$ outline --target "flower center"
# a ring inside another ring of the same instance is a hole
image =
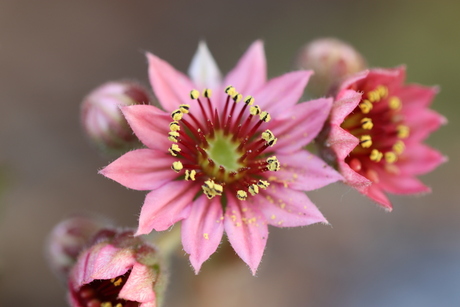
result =
[[[346,161],[352,169],[375,182],[379,181],[378,174],[373,168],[377,165],[381,165],[385,171],[398,174],[399,170],[394,164],[405,149],[405,144],[403,140],[409,136],[409,128],[404,123],[404,117],[401,111],[402,107],[402,103],[399,97],[389,94],[388,87],[379,85],[371,90],[365,89],[355,89],[363,92],[363,97],[357,108],[346,117],[342,125],[342,127],[360,140],[360,144],[352,151]]]
[[[118,297],[119,293],[126,282],[132,270],[129,270],[128,272],[121,276],[108,280],[93,280],[92,282],[81,287],[78,292],[74,294],[81,306],[88,307],[135,307],[140,306],[140,303],[132,301],[127,301]]]
[[[246,200],[249,194],[256,195],[260,190],[268,187],[269,182],[264,180],[266,171],[276,171],[280,170],[280,164],[275,156],[270,156],[270,149],[278,140],[270,130],[263,131],[262,126],[271,120],[270,114],[254,104],[255,99],[251,96],[246,97],[243,104],[238,104],[242,99],[242,95],[237,92],[234,87],[229,86],[225,89],[226,97],[223,107],[215,107],[211,100],[211,90],[205,89],[201,98],[198,90],[192,90],[190,94],[192,99],[197,101],[199,111],[196,115],[191,112],[190,105],[180,105],[178,109],[172,112],[171,116],[173,120],[170,124],[170,130],[168,138],[173,143],[169,150],[170,154],[179,159],[173,163],[171,168],[186,180],[196,181],[200,183],[204,194],[210,199],[216,196],[221,196],[224,190],[230,190],[239,200]],[[201,99],[205,98],[206,105]]]

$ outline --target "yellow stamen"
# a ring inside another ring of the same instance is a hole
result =
[[[255,195],[259,193],[259,188],[256,184],[252,184],[248,187],[248,192],[249,190],[250,194],[254,196]]]
[[[252,96],[248,96],[245,98],[245,102],[247,105],[251,105],[250,106],[254,104],[255,100]]]
[[[383,155],[384,154],[376,149],[374,149],[371,151],[370,158],[371,160],[376,162],[380,162],[381,158],[382,160]]]
[[[178,122],[176,121],[174,121],[169,124],[170,130],[171,131],[178,131],[180,130],[180,126]]]
[[[399,140],[392,146],[394,147],[392,147],[395,152],[399,155],[404,151],[405,147],[405,145],[403,141]]]
[[[243,201],[247,199],[247,195],[248,196],[246,191],[242,190],[238,190],[237,193],[237,197],[238,199]]]
[[[190,105],[186,104],[181,104],[179,107],[179,111],[180,109],[181,113],[187,114],[185,113],[189,113],[189,111]]]
[[[386,162],[391,164],[392,163],[396,162],[397,158],[397,155],[393,152],[389,151],[391,152],[386,152],[384,155]]]
[[[229,95],[229,96],[233,96],[236,92],[235,88],[234,87],[230,85],[231,86],[227,86],[225,90],[225,93]]]
[[[174,161],[171,167],[172,169],[173,170],[178,173],[179,172],[183,169],[183,166],[181,162],[180,161],[176,161],[175,163]]]
[[[262,132],[262,139],[268,142],[275,139],[275,137],[273,133],[269,130],[267,129],[266,131]]]
[[[368,148],[372,146],[372,139],[370,135],[362,135],[360,139],[360,141],[361,147],[366,148]]]
[[[119,278],[115,280],[116,279],[112,279],[111,281],[116,287],[120,285],[122,282],[123,281],[121,277],[119,277]]]
[[[111,302],[102,302],[101,304],[100,302],[100,307],[112,307],[113,306]]]
[[[261,180],[259,180],[257,184],[260,188],[265,189],[271,184],[267,181]]]
[[[234,101],[235,102],[237,103],[241,101],[242,97],[243,96],[239,93],[236,93],[235,91],[235,93],[232,97]]]
[[[185,180],[189,181],[190,180],[195,181],[195,179],[196,171],[194,170],[186,170],[185,173]]]
[[[386,98],[388,94],[388,88],[386,86],[380,85],[379,85],[376,90],[379,94],[381,99],[382,98]]]
[[[178,121],[182,119],[183,115],[183,112],[179,109],[175,110],[171,113],[171,116],[174,121]]]
[[[390,109],[397,110],[401,109],[402,104],[400,99],[398,97],[394,96],[389,99],[389,105]]]
[[[257,105],[253,106],[251,106],[250,109],[250,114],[255,116],[256,115],[260,114],[261,110],[259,106]]]
[[[269,113],[265,111],[264,111],[258,116],[260,116],[260,120],[264,121],[265,122],[269,122],[271,119],[271,117]]]
[[[373,107],[372,103],[368,100],[365,100],[359,104],[359,108],[361,109],[362,113],[366,114],[370,112],[371,111]]]
[[[211,98],[212,92],[212,90],[210,89],[205,89],[203,92],[203,96],[206,98]]]
[[[172,145],[168,150],[171,154],[173,156],[177,156],[177,155],[181,150],[177,144],[172,144]]]
[[[180,134],[179,133],[175,131],[172,131],[168,133],[168,140],[173,141],[171,142],[176,142],[176,143],[178,142],[178,138]]]
[[[397,128],[397,135],[398,137],[404,139],[402,138],[407,138],[409,135],[409,131],[410,133],[409,127],[404,125],[398,125]]]
[[[363,129],[367,130],[371,130],[373,127],[373,123],[371,118],[364,117],[366,118],[362,118],[361,122],[362,126]]]
[[[190,94],[191,99],[194,100],[198,99],[200,95],[200,92],[197,90],[195,89],[191,91]]]
[[[267,165],[268,170],[273,171],[278,171],[280,168],[280,164],[276,156],[272,156],[272,157],[267,158],[266,162],[268,163],[268,167]]]

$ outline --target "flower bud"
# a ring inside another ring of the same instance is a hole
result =
[[[86,246],[95,234],[102,228],[107,226],[108,222],[100,218],[80,215],[72,217],[65,220],[56,225],[52,231],[48,239],[46,250],[48,261],[51,268],[58,278],[65,282],[70,270],[76,262],[79,254]]]
[[[81,119],[82,125],[86,133],[92,141],[101,151],[111,154],[119,154],[134,148],[139,147],[140,143],[122,114],[119,107],[124,106],[140,104],[148,104],[150,100],[147,90],[135,83],[127,81],[115,81],[106,83],[92,91],[83,101],[81,109]]]
[[[312,69],[315,73],[310,80],[307,89],[310,93],[316,96],[334,95],[338,85],[345,77],[363,70],[366,68],[366,62],[362,55],[350,45],[337,39],[331,38],[321,38],[313,41],[303,47],[298,54],[295,64],[297,69]]]
[[[114,307],[129,306],[154,307],[159,306],[164,291],[166,280],[166,269],[156,249],[151,245],[144,242],[142,238],[133,236],[134,231],[119,231],[104,229],[94,236],[93,244],[79,255],[77,263],[69,273],[69,289],[68,296],[70,305],[74,307],[101,306],[110,306]]]

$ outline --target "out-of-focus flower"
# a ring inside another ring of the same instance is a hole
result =
[[[331,94],[346,77],[363,70],[367,67],[364,57],[350,45],[340,40],[333,38],[321,38],[313,41],[302,47],[296,59],[295,64],[296,68],[301,69],[310,69],[315,72],[307,88],[307,90],[317,97]]]
[[[306,71],[292,72],[266,82],[266,65],[262,43],[258,41],[253,44],[222,82],[219,70],[205,44],[201,43],[190,67],[190,79],[156,56],[148,54],[150,79],[155,93],[164,111],[153,106],[133,106],[121,108],[136,135],[148,148],[129,152],[102,170],[102,174],[132,189],[150,190],[141,211],[137,235],[165,230],[182,219],[182,243],[196,272],[217,248],[225,231],[234,250],[249,265],[254,275],[262,256],[268,235],[268,226],[291,227],[327,221],[303,192],[319,188],[341,179],[340,175],[321,160],[303,149],[318,133],[329,113],[332,99],[320,99],[296,105],[312,72]]]
[[[90,139],[101,151],[111,154],[118,154],[126,152],[127,150],[139,147],[139,141],[126,121],[120,110],[121,106],[144,104],[148,104],[150,100],[148,91],[141,86],[133,82],[127,81],[114,81],[102,85],[91,92],[83,101],[81,109],[81,120],[83,128]]]
[[[46,247],[46,252],[49,264],[52,270],[61,281],[66,282],[70,270],[75,264],[80,253],[86,246],[95,234],[102,228],[108,226],[108,222],[106,220],[92,216],[78,215],[80,216],[74,216],[62,221],[54,227],[48,239]]]
[[[68,298],[72,307],[88,307],[92,306],[109,307],[132,307],[136,306],[147,307],[160,306],[160,302],[166,281],[165,268],[160,259],[158,253],[154,247],[146,243],[139,237],[133,237],[133,231],[117,231],[104,229],[94,236],[93,244],[79,255],[77,263],[69,273],[69,289]]]
[[[347,183],[385,208],[391,210],[392,206],[384,192],[399,194],[413,194],[431,191],[415,177],[429,172],[446,160],[439,152],[422,143],[433,131],[446,122],[445,118],[428,108],[437,91],[436,87],[426,87],[413,84],[405,85],[405,67],[392,69],[374,69],[357,74],[347,80],[341,85],[332,108],[329,124],[325,128],[318,143],[325,145],[322,156],[327,160],[335,160],[338,168]]]

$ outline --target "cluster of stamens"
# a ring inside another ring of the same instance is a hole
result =
[[[210,199],[223,194],[224,189],[229,190],[240,200],[246,200],[249,195],[253,196],[259,193],[260,189],[266,189],[270,182],[263,180],[263,173],[269,171],[279,171],[280,163],[275,156],[268,156],[266,149],[275,146],[277,139],[273,133],[267,129],[261,133],[260,127],[271,120],[270,114],[254,104],[255,100],[251,95],[244,98],[233,86],[229,86],[225,89],[226,99],[223,110],[219,110],[213,106],[211,99],[212,91],[206,88],[201,95],[198,90],[192,90],[189,97],[197,102],[201,114],[197,116],[191,112],[190,104],[183,104],[171,113],[172,121],[169,125],[168,139],[173,143],[168,152],[179,160],[172,162],[171,169],[181,175],[186,180],[202,182],[201,188],[204,194]],[[243,107],[237,108],[239,101],[244,101]]]
[[[392,170],[396,169],[390,165],[396,162],[406,147],[403,140],[409,136],[409,127],[403,124],[403,117],[400,111],[402,107],[402,103],[399,97],[395,96],[389,96],[389,92],[387,86],[379,85],[374,89],[363,93],[363,97],[356,110],[347,117],[342,125],[342,127],[358,138],[361,143],[351,153],[348,161],[351,167],[356,171],[361,171],[363,167],[363,156],[367,156],[370,161],[374,163],[384,162],[386,170]]]

